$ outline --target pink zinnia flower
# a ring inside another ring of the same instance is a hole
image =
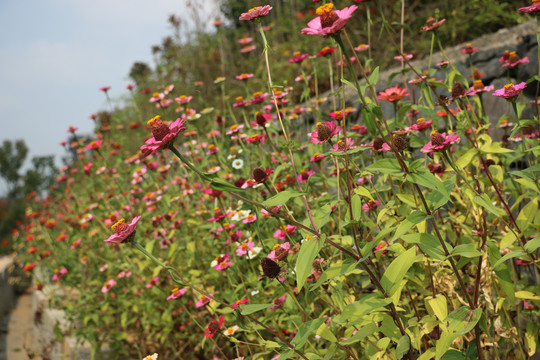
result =
[[[320,153],[316,152],[318,153],[313,154],[311,158],[310,157],[310,162],[318,162],[322,160],[325,156]]]
[[[343,119],[343,117],[348,115],[349,113],[350,112],[346,110],[344,111],[340,110],[336,110],[329,113],[329,116],[334,120],[339,120]]]
[[[257,219],[257,218],[256,214],[249,214],[243,221],[242,219],[242,223],[246,224],[255,222]]]
[[[427,122],[424,118],[420,118],[416,120],[417,123],[412,125],[407,129],[412,130],[422,131],[432,125],[433,121],[434,120],[427,120]]]
[[[366,44],[360,44],[359,46],[354,48],[354,49],[356,52],[360,52],[367,51],[370,47],[370,45]]]
[[[187,290],[186,288],[178,289],[179,288],[176,288],[172,289],[171,295],[169,295],[166,299],[167,301],[175,299],[177,299],[182,296],[184,295]]]
[[[231,266],[232,265],[232,261],[228,261],[229,257],[230,259],[230,254],[225,253],[227,254],[218,255],[215,259],[211,264],[211,265],[215,270],[220,271],[224,270]]]
[[[253,37],[249,37],[246,35],[243,36],[243,37],[237,40],[238,43],[242,45],[246,45],[250,43],[254,40]]]
[[[357,131],[359,135],[362,135],[367,133],[368,132],[368,128],[367,127],[363,125],[355,124],[350,129],[350,130],[355,131]]]
[[[114,279],[111,279],[107,281],[101,289],[101,292],[104,293],[105,293],[112,289],[117,283]]]
[[[498,96],[510,101],[514,101],[516,97],[520,94],[523,89],[527,86],[525,82],[521,82],[520,84],[512,85],[514,84],[510,83],[506,85],[502,88],[497,90],[492,93],[493,96]]]
[[[303,54],[299,51],[295,52],[294,51],[293,57],[289,58],[289,62],[292,63],[300,63],[310,55],[306,53]]]
[[[409,96],[409,94],[406,88],[403,89],[399,86],[396,86],[389,88],[382,92],[379,92],[379,95],[378,100],[393,102],[397,102],[397,101],[401,100],[407,96]]]
[[[307,171],[304,169],[302,169],[298,175],[297,178],[300,182],[307,182],[310,176],[315,174],[315,171],[311,170],[311,169]]]
[[[159,277],[157,276],[156,276],[152,278],[149,283],[147,283],[145,287],[147,288],[151,288],[155,285],[157,285],[159,281]]]
[[[285,258],[288,254],[290,247],[290,242],[286,242],[282,244],[276,244],[273,248],[273,250],[269,253],[268,258],[276,262],[281,260]]]
[[[231,135],[238,132],[239,131],[244,128],[244,125],[242,124],[239,125],[235,124],[231,126],[230,125],[230,130],[226,132],[226,135]]]
[[[346,141],[341,140],[341,139],[334,145],[330,151],[334,152],[351,150],[355,148],[354,141],[352,138],[346,138]]]
[[[236,250],[237,255],[241,256],[246,254],[255,247],[253,242],[246,242],[248,243],[241,244]]]
[[[476,95],[477,94],[494,90],[494,85],[485,86],[482,81],[483,80],[474,80],[473,86],[468,89],[465,93],[465,95],[470,96]]]
[[[345,8],[341,10],[333,10],[333,3],[328,3],[316,9],[316,12],[319,16],[311,20],[307,25],[308,27],[301,30],[301,33],[310,35],[325,36],[335,34],[345,26],[358,6],[354,5]]]
[[[148,121],[148,123],[151,127],[153,137],[145,141],[145,144],[140,147],[141,153],[142,153],[141,157],[145,158],[154,153],[160,149],[165,147],[172,143],[180,133],[186,130],[185,123],[185,115],[182,115],[182,118],[177,118],[174,122],[169,125],[162,121],[159,115]]]
[[[91,141],[85,148],[88,150],[96,150],[100,148],[102,146],[103,140],[99,140],[95,141]]]
[[[182,104],[187,104],[192,100],[192,96],[188,96],[182,95],[176,98],[175,97],[175,101],[179,104],[184,105]]]
[[[239,16],[239,20],[251,21],[255,20],[260,22],[260,18],[267,15],[272,8],[272,6],[268,5],[264,5],[266,6],[261,6],[255,7],[251,9],[246,13],[242,13],[240,17]]]
[[[408,61],[412,59],[413,57],[413,55],[411,54],[402,53],[404,54],[396,56],[393,58],[398,61]]]
[[[105,93],[109,90],[110,90],[111,87],[110,86],[106,86],[101,88],[98,90],[105,92]]]
[[[253,77],[255,75],[251,73],[243,73],[234,77],[238,80],[246,80]]]
[[[431,141],[422,148],[421,151],[426,153],[431,152],[444,150],[460,140],[460,136],[455,133],[449,133],[448,135],[445,133],[439,133],[435,131],[431,133]]]
[[[246,53],[254,51],[256,49],[256,45],[251,45],[243,47],[240,50],[241,53]]]
[[[274,232],[273,236],[278,239],[283,240],[286,238],[287,234],[289,235],[293,233],[296,229],[296,226],[292,225],[287,225],[284,227],[282,227]]]
[[[509,67],[514,67],[522,63],[529,63],[529,58],[527,57],[521,59],[517,54],[515,51],[511,52],[506,57],[506,51],[504,56],[502,58],[504,62],[502,66],[503,68],[506,67],[511,66]],[[501,59],[499,59],[499,62],[501,62]]]
[[[58,281],[65,276],[68,272],[67,267],[66,269],[65,267],[60,270],[56,269],[54,270],[54,274],[52,277],[52,281]]]
[[[471,54],[479,49],[479,47],[472,47],[472,45],[471,43],[467,43],[465,49],[464,47],[461,51],[461,53],[467,54]]]
[[[310,142],[314,144],[323,143],[329,140],[334,136],[338,134],[341,129],[341,127],[337,125],[335,121],[327,121],[324,125],[320,122],[316,124],[316,130],[311,133],[310,138]]]
[[[369,200],[368,202],[363,204],[362,207],[362,209],[366,212],[372,211],[376,209],[380,204],[380,201],[376,200]]]
[[[429,17],[426,22],[426,26],[421,27],[421,31],[427,32],[428,31],[432,31],[436,29],[442,25],[446,20],[447,19],[443,19],[439,21],[436,21],[436,19],[432,17]]]
[[[284,295],[273,301],[273,302],[271,303],[276,305],[268,308],[270,310],[274,310],[280,308],[284,303],[287,297],[287,296],[285,293]]]
[[[209,303],[210,302],[210,298],[204,295],[201,295],[198,301],[195,306],[197,307],[195,308],[199,308]],[[211,293],[210,296],[212,296],[215,294]]]
[[[126,241],[134,234],[136,229],[137,223],[142,216],[136,216],[130,224],[126,224],[124,219],[121,219],[110,227],[116,232],[104,241],[106,242],[113,243],[122,243]]]
[[[538,0],[533,0],[531,6],[521,8],[520,7],[518,11],[521,13],[533,13],[540,12],[540,1]]]

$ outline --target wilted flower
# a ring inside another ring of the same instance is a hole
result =
[[[319,122],[316,126],[316,130],[311,133],[310,138],[310,142],[314,144],[323,143],[329,140],[334,136],[338,134],[341,129],[341,127],[337,125],[335,121],[328,121],[323,124]]]
[[[205,330],[205,334],[203,336],[206,338],[212,338],[219,330],[225,323],[225,320],[223,316],[219,316],[219,321],[213,320],[210,322]]]
[[[436,21],[436,19],[432,17],[429,17],[426,22],[426,26],[421,27],[421,31],[427,32],[428,31],[432,31],[436,29],[442,25],[446,20],[447,19],[443,19],[439,21]]]

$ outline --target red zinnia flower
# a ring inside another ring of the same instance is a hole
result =
[[[225,323],[225,320],[223,316],[219,316],[219,321],[213,320],[209,323],[207,328],[205,329],[205,333],[203,336],[206,338],[212,338],[219,330]]]

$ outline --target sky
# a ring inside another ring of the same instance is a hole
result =
[[[59,144],[67,138],[67,130],[70,125],[78,127],[81,134],[92,134],[93,124],[90,115],[101,110],[109,110],[104,94],[98,90],[102,87],[110,85],[109,95],[114,100],[126,95],[129,70],[134,62],[141,61],[153,66],[151,47],[162,43],[162,39],[174,33],[167,19],[172,13],[189,23],[190,19],[185,0],[0,0],[0,141],[24,139],[30,150],[28,158],[38,155],[55,155],[57,165],[61,165],[60,159],[65,152]],[[193,3],[203,7],[202,13],[207,15],[209,25],[218,14],[213,0],[194,0]]]

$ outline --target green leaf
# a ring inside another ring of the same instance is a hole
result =
[[[540,296],[537,295],[529,291],[519,291],[515,293],[516,298],[528,300],[540,301]]]
[[[493,264],[498,262],[501,257],[501,255],[497,246],[493,241],[488,244],[488,250],[489,260],[492,265],[492,268],[496,274],[503,291],[511,302],[514,303],[515,301],[515,296],[514,283],[511,277],[508,267],[504,263],[500,263],[496,268]]]
[[[373,85],[375,85],[378,83],[379,77],[379,66],[377,66],[373,71],[371,75],[369,77],[369,83]]]
[[[461,155],[461,157],[456,161],[455,162],[456,166],[460,169],[465,169],[470,163],[473,160],[477,153],[477,149],[473,148],[472,148],[468,150],[468,151]]]
[[[494,205],[493,205],[492,201],[488,196],[487,194],[483,194],[480,196],[475,196],[473,199],[474,203],[484,208],[489,212],[499,217],[499,216],[503,216],[505,214],[504,210],[498,208]]]
[[[241,308],[241,314],[244,315],[249,315],[272,306],[274,306],[274,304],[248,304],[246,305],[242,305]]]
[[[343,345],[348,345],[353,344],[362,340],[368,336],[373,334],[377,332],[377,325],[373,323],[369,323],[369,324],[365,326],[360,328],[354,335],[346,340],[339,342]]]
[[[364,169],[371,172],[379,172],[385,174],[401,174],[402,170],[397,160],[395,159],[383,159],[377,161]]]
[[[380,294],[370,294],[353,303],[348,305],[344,308],[342,313],[336,318],[336,322],[341,323],[352,322],[357,321],[367,314],[372,312],[377,309],[382,308],[389,304],[392,300],[389,298],[382,298]]]
[[[501,142],[497,142],[493,143],[487,143],[481,146],[479,150],[483,153],[492,154],[501,153],[505,153],[514,152],[514,150],[503,148]]]
[[[396,348],[396,356],[398,360],[400,359],[409,351],[410,347],[410,339],[408,335],[403,335],[399,340],[397,345]]]
[[[448,315],[448,309],[446,297],[441,294],[439,294],[434,298],[430,296],[427,296],[424,301],[425,301],[426,309],[430,315],[434,315],[440,320],[438,321],[443,321]]]
[[[304,241],[301,246],[298,256],[296,264],[296,275],[298,291],[300,291],[304,285],[308,276],[311,274],[312,265],[315,258],[317,256],[325,242],[326,235],[322,233],[321,238],[313,237],[308,240]]]
[[[538,236],[528,241],[524,246],[525,250],[527,250],[529,253],[534,251],[540,247],[540,237]]]
[[[296,191],[288,189],[281,192],[264,201],[263,202],[262,204],[268,207],[270,207],[280,205],[285,203],[292,198],[294,198],[303,195],[303,193],[301,192]]]
[[[436,344],[436,360],[441,359],[443,355],[447,352],[453,341],[459,337],[466,334],[473,329],[477,322],[479,321],[482,314],[482,309],[478,308],[474,310],[467,306],[463,306],[450,313],[447,317],[441,324],[443,331],[439,339]]]
[[[326,320],[325,318],[319,318],[303,323],[298,330],[297,334],[291,342],[292,345],[296,345],[294,348],[299,349],[305,344],[312,332],[318,329]]]
[[[413,265],[416,254],[416,250],[414,247],[401,254],[395,259],[392,262],[388,267],[382,277],[380,282],[382,287],[388,294],[391,297],[393,294],[392,290],[397,288],[397,286],[405,276],[410,267]]]
[[[351,258],[347,258],[343,261],[339,261],[337,262],[329,268],[325,270],[319,279],[316,284],[314,284],[310,289],[311,292],[316,289],[324,283],[333,279],[339,276],[346,275],[356,270],[357,266],[357,262]]]
[[[527,352],[529,356],[533,356],[536,352],[538,340],[538,326],[535,322],[529,321],[526,326],[526,332],[525,337],[527,348]]]
[[[403,235],[407,233],[413,226],[428,218],[428,217],[424,212],[420,211],[417,210],[412,213],[403,221],[401,223],[398,227],[394,235],[391,240],[392,241],[399,238]]]
[[[430,257],[436,260],[443,261],[446,259],[446,256],[443,248],[439,240],[436,236],[430,234],[424,233],[415,233],[411,234],[402,235],[401,238],[404,241],[411,244],[418,244],[422,250],[424,252]],[[451,244],[446,244],[448,251],[452,251]]]
[[[231,184],[224,180],[218,177],[214,177],[211,181],[210,186],[212,189],[220,191],[231,192],[242,192],[246,190],[238,187],[237,187],[233,184]],[[214,175],[216,174],[211,174]]]
[[[450,255],[453,256],[461,256],[469,258],[473,258],[477,257],[482,256],[482,253],[476,249],[476,247],[471,243],[467,244],[463,244],[456,246],[453,250]]]
[[[362,196],[366,197],[372,200],[374,200],[370,192],[367,188],[360,186],[359,186],[354,189],[354,191],[355,193],[361,196]]]
[[[493,268],[497,268],[499,264],[501,264],[508,260],[512,258],[519,257],[526,255],[526,254],[524,251],[520,250],[514,250],[516,251],[511,251],[511,252],[503,256],[494,263],[496,264],[493,264]]]
[[[420,172],[412,173],[407,175],[407,180],[419,185],[426,187],[439,192],[450,202],[450,195],[445,186],[443,182],[437,177],[429,172],[425,172]]]
[[[518,226],[522,232],[526,229],[532,224],[538,210],[538,199],[532,199],[528,204],[524,206],[517,217],[516,222]]]

